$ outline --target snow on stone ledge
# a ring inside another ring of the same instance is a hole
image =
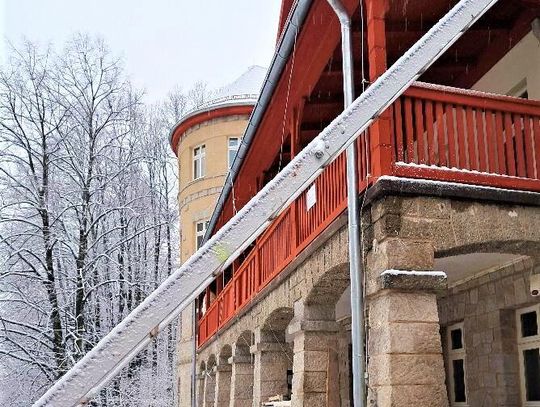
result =
[[[385,270],[379,277],[379,285],[380,289],[396,289],[412,291],[434,291],[446,289],[447,277],[446,273],[441,271],[419,271],[397,270],[392,269],[390,270]]]

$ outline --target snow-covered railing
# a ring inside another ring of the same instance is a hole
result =
[[[232,263],[236,257],[258,237],[274,219],[296,199],[338,155],[342,153],[386,109],[441,55],[479,18],[498,0],[461,0],[447,15],[430,30],[364,93],[342,113],[221,229],[88,353],[33,405],[61,407],[86,404],[124,367],[166,326],[210,284],[216,274]]]

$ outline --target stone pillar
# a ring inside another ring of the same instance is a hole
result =
[[[196,402],[198,407],[203,407],[204,403],[204,398],[205,376],[205,372],[201,372],[197,375],[196,380],[196,384],[197,388],[196,393]]]
[[[179,337],[177,346],[178,354],[177,370],[178,384],[179,391],[178,396],[179,407],[191,407],[192,391],[192,380],[193,343],[192,320],[192,304],[182,311],[180,318]]]
[[[208,367],[205,373],[204,396],[204,402],[203,407],[214,407],[215,405],[216,387],[215,383],[216,375],[215,369],[212,367]]]
[[[397,238],[386,238],[380,243],[375,243],[368,256],[367,279],[366,289],[367,295],[369,329],[368,353],[369,357],[368,366],[369,402],[380,407],[399,407],[403,406],[428,407],[448,407],[448,402],[445,383],[445,372],[443,360],[437,306],[436,291],[446,288],[446,274],[433,272],[433,248],[430,242],[408,240]]]
[[[287,372],[290,360],[292,357],[289,346],[284,339],[284,333],[278,334],[274,332],[260,331],[256,334],[255,344],[250,347],[250,351],[254,356],[253,406],[259,406],[269,398],[278,395],[284,395],[288,393],[287,376]]]
[[[227,406],[229,405],[231,390],[231,375],[232,371],[231,366],[228,362],[223,364],[220,360],[220,363],[214,368],[216,381],[215,398],[217,406]]]
[[[292,406],[319,406],[340,407],[339,354],[339,327],[334,317],[334,307],[329,305],[323,306],[319,305],[308,307],[298,302],[295,306],[295,316],[288,328],[288,333],[293,340],[294,346]]]
[[[229,407],[251,407],[253,402],[253,366],[250,354],[242,354],[236,350],[228,361],[232,365],[231,376],[231,385]]]

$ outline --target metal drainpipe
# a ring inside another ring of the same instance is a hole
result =
[[[346,149],[347,179],[348,209],[348,224],[351,294],[351,332],[352,354],[353,390],[354,407],[365,407],[365,372],[364,349],[364,305],[362,287],[363,273],[360,254],[359,221],[357,174],[357,160],[355,142]],[[354,80],[353,59],[351,41],[351,20],[347,12],[339,0],[327,0],[339,19],[341,27],[344,101],[345,108],[352,104],[354,97]]]

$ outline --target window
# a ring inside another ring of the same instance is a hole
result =
[[[239,138],[237,137],[230,137],[228,140],[228,168],[231,168],[233,162],[238,150],[239,146]]]
[[[209,221],[202,221],[196,223],[196,250],[197,250],[202,246],[204,239],[205,234],[209,223]]]
[[[197,179],[205,176],[205,145],[201,145],[194,148],[193,151],[193,179]]]
[[[518,347],[520,370],[520,375],[521,389],[523,405],[527,407],[540,406],[540,339],[539,324],[540,304],[534,306],[522,309],[517,311],[517,323]]]
[[[465,377],[465,346],[463,336],[463,323],[459,323],[448,327],[447,332],[448,366],[449,374],[448,374],[450,402],[451,406],[467,406],[466,386]]]

